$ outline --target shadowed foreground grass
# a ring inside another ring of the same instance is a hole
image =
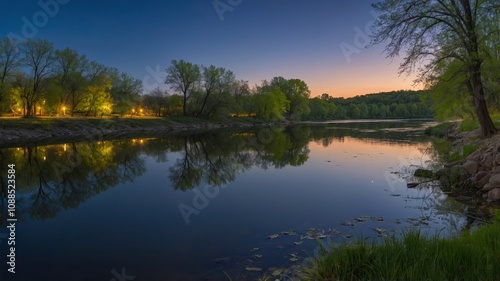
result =
[[[331,248],[328,253],[325,248],[320,257],[310,260],[310,267],[304,268],[303,280],[451,280],[500,280],[500,217],[497,212],[495,223],[483,226],[471,233],[464,233],[457,237],[448,238],[426,237],[416,232],[408,233],[398,240],[391,238],[380,244],[371,244],[363,242]]]

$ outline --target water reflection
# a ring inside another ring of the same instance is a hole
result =
[[[222,186],[234,181],[238,175],[253,167],[264,169],[272,167],[279,169],[288,166],[302,166],[308,159],[310,150],[308,144],[311,139],[321,143],[326,148],[336,140],[342,140],[349,135],[370,142],[409,142],[413,142],[417,139],[407,134],[408,127],[419,127],[421,123],[408,123],[402,124],[395,122],[382,124],[376,123],[360,123],[327,125],[294,126],[283,128],[265,128],[248,131],[238,131],[226,130],[195,134],[189,134],[158,139],[134,139],[110,141],[72,143],[34,147],[26,147],[0,150],[0,169],[2,200],[2,218],[6,216],[7,189],[5,176],[7,164],[15,163],[18,173],[17,192],[23,195],[18,197],[18,219],[23,220],[26,215],[34,219],[45,219],[54,217],[62,210],[76,208],[84,201],[114,186],[130,181],[146,172],[144,157],[151,157],[158,162],[167,162],[169,153],[176,152],[181,155],[168,170],[168,178],[176,190],[186,191],[203,184],[214,186]],[[388,128],[407,128],[387,132]]]
[[[88,275],[90,280],[110,280],[110,269],[124,266],[136,271],[141,280],[154,280],[171,277],[177,280],[220,280],[226,277],[221,271],[233,272],[236,277],[248,266],[270,267],[291,265],[290,257],[314,250],[315,240],[299,239],[313,229],[337,229],[340,233],[331,240],[340,243],[363,235],[377,238],[373,228],[400,229],[406,227],[429,228],[429,232],[443,228],[443,233],[476,227],[478,221],[467,220],[475,216],[474,205],[465,205],[454,200],[430,184],[419,189],[407,189],[404,181],[389,186],[385,173],[399,172],[399,158],[408,159],[409,151],[417,151],[417,161],[421,160],[418,148],[427,149],[431,145],[421,133],[421,123],[388,123],[354,124],[343,123],[243,130],[222,130],[193,134],[188,133],[162,138],[143,138],[16,148],[0,150],[0,162],[2,223],[6,221],[7,196],[6,187],[7,164],[15,163],[17,174],[17,216],[20,222],[19,240],[26,248],[19,256],[34,269],[30,279],[38,278],[35,274],[45,273],[45,280],[61,278],[51,268],[66,268],[66,277],[79,270]],[[213,188],[228,186],[202,208],[197,208],[188,225],[179,209],[180,203],[195,207],[193,201],[196,195],[207,186]],[[355,226],[344,226],[342,221],[372,217],[377,219],[359,223]],[[285,235],[280,239],[269,239],[269,235],[294,230],[298,235]],[[55,251],[55,259],[37,260]],[[248,250],[260,247],[258,259]]]

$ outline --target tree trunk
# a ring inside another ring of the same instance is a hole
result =
[[[183,98],[183,116],[186,116],[186,109],[187,93],[184,93]]]
[[[487,105],[484,95],[484,90],[480,72],[476,70],[472,76],[472,88],[473,102],[476,112],[481,129],[481,134],[483,138],[488,138],[494,135],[497,131],[493,122],[490,116]]]

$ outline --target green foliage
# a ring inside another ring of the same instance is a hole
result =
[[[453,162],[467,158],[469,155],[476,151],[479,147],[477,144],[465,144],[460,151],[456,151],[450,154],[449,161],[452,162]]]
[[[310,112],[309,120],[349,119],[376,119],[399,118],[432,118],[434,115],[427,100],[428,91],[395,91],[393,92],[381,93],[358,96],[351,98],[333,98],[325,94],[320,98],[314,98],[309,100],[310,104]]]
[[[346,244],[339,246],[332,246],[329,252],[325,247],[319,256],[310,260],[310,266],[304,268],[303,280],[440,280],[497,280],[500,273],[500,267],[494,265],[500,257],[500,244],[496,236],[500,231],[500,221],[489,225],[485,225],[471,233],[465,232],[460,236],[446,239],[435,236],[427,237],[417,232],[410,232],[403,235],[402,239],[388,238],[381,244],[369,243],[362,241],[352,244]]]
[[[457,124],[453,122],[445,122],[437,125],[426,128],[424,132],[427,135],[433,136],[441,138],[444,137],[454,130]]]
[[[279,120],[284,119],[284,114],[289,108],[290,104],[285,95],[282,91],[275,87],[273,90],[255,95],[255,109],[256,117],[261,119],[268,120]]]
[[[477,120],[467,118],[467,119],[462,120],[462,121],[459,127],[459,132],[467,132],[472,131],[479,128],[479,124]]]

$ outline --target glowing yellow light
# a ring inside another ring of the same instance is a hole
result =
[[[65,143],[63,146],[64,151],[66,152],[67,148],[67,145]]]
[[[44,162],[46,159],[45,155],[43,158]]]

